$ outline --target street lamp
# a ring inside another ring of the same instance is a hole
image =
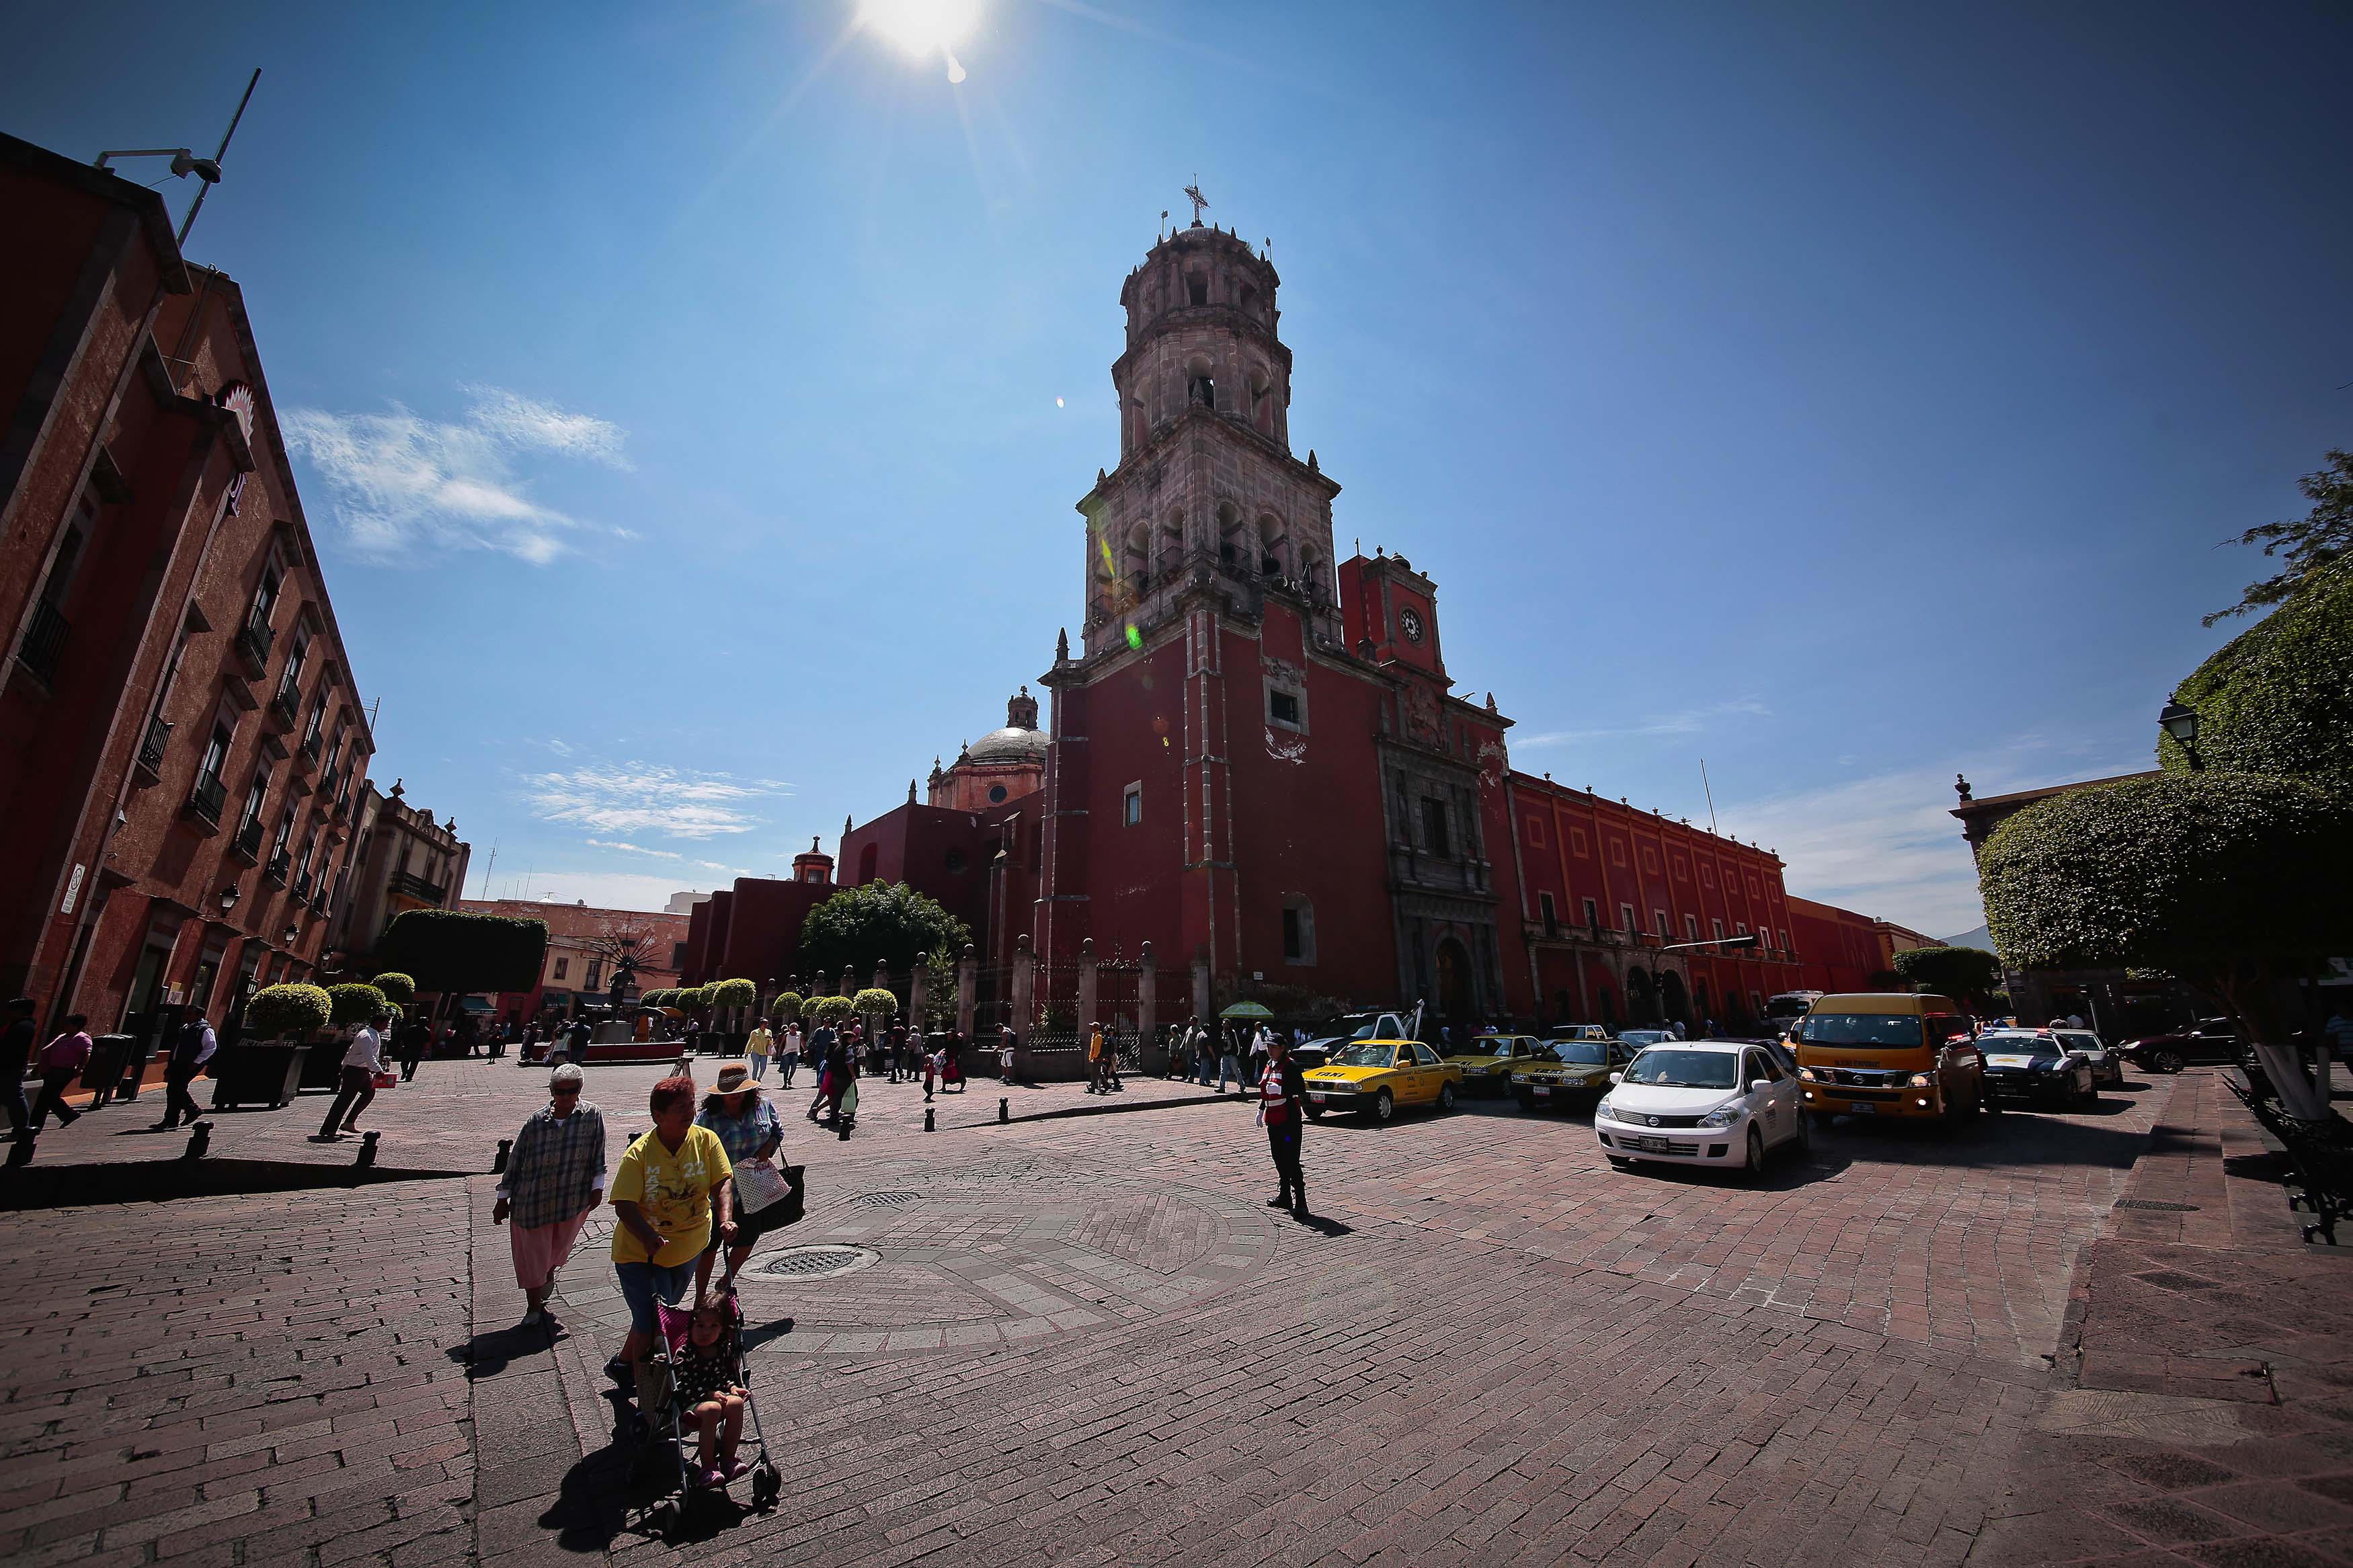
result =
[[[2202,771],[2202,760],[2195,745],[2200,724],[2200,716],[2195,709],[2177,701],[2170,701],[2160,712],[2158,720],[2161,728],[2180,746],[2188,760],[2191,771]]]
[[[223,887],[218,895],[218,906],[225,913],[233,910],[241,896],[241,889],[237,884],[230,883]]]

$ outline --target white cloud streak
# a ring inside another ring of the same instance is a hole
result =
[[[565,536],[589,530],[625,536],[628,531],[584,521],[533,500],[523,468],[530,459],[553,458],[627,469],[623,431],[616,425],[493,387],[467,386],[470,405],[462,422],[422,418],[397,403],[383,414],[344,414],[301,407],[286,412],[280,422],[289,446],[315,469],[351,544],[363,554],[385,559],[427,546],[491,549],[539,565],[553,560],[570,547]]]
[[[543,820],[575,825],[599,834],[660,833],[673,837],[698,840],[752,831],[764,821],[742,803],[790,793],[790,786],[778,781],[737,779],[728,774],[694,773],[663,765],[623,763],[586,765],[571,772],[529,774],[524,781],[527,797]]]
[[[612,841],[590,838],[586,841],[590,847],[617,850],[649,857],[674,860],[683,859],[682,856],[677,852],[646,847],[624,841]]]
[[[1701,733],[1726,719],[1748,717],[1770,717],[1772,710],[1762,702],[1740,700],[1672,712],[1629,728],[1562,731],[1512,737],[1511,743],[1515,748],[1539,747],[1614,738],[1673,736]]]

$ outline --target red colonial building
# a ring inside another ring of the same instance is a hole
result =
[[[1876,921],[1787,895],[1779,858],[1766,850],[1511,767],[1508,716],[1458,689],[1445,661],[1437,584],[1401,554],[1336,552],[1333,507],[1341,487],[1288,439],[1291,353],[1280,339],[1275,268],[1234,235],[1196,224],[1159,241],[1122,287],[1126,334],[1111,375],[1121,412],[1119,460],[1080,499],[1082,610],[1076,646],[1065,633],[1039,681],[1052,700],[1045,730],[1027,688],[1008,702],[1008,723],[933,769],[926,794],[842,835],[840,882],[903,881],[937,899],[975,931],[985,997],[1025,949],[1036,965],[1039,1019],[1061,1000],[1081,957],[1133,969],[1148,951],[1162,1018],[1256,996],[1282,1012],[1425,1000],[1441,1020],[1749,1020],[1777,991],[1858,986],[1886,967]],[[684,964],[687,979],[791,979],[800,920],[834,885],[803,879],[744,879],[697,909]],[[1722,956],[1666,948],[1753,934],[1756,947]]]
[[[151,1034],[184,1006],[224,1019],[259,984],[314,974],[349,869],[355,805],[375,748],[280,438],[242,290],[222,272],[185,264],[154,191],[0,135],[0,205],[15,237],[0,327],[0,387],[12,418],[0,445],[0,626],[9,637],[0,687],[0,995],[29,994],[48,1019],[85,1012],[94,1030]]]

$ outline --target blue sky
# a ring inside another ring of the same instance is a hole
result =
[[[1336,533],[1405,552],[1438,580],[1451,674],[1516,719],[1514,763],[1704,823],[1703,756],[1722,827],[1781,851],[1792,889],[1948,934],[1979,919],[1949,784],[1964,770],[1981,794],[2146,765],[2168,688],[2230,632],[2198,626],[2262,565],[2218,539],[2303,510],[2293,483],[2353,426],[2353,212],[2341,198],[2353,137],[2353,29],[2320,6],[1446,6],[991,0],[955,52],[966,79],[857,26],[851,0],[654,6],[9,6],[4,129],[78,156],[119,145],[213,145],[251,66],[266,74],[189,248],[243,281],[364,696],[381,700],[379,775],[459,822],[491,889],[657,908],[670,890],[782,868],[794,850],[892,805],[934,756],[991,727],[1079,613],[1082,494],[1118,447],[1107,368],[1122,344],[1118,286],[1197,176],[1219,222],[1272,243],[1295,374],[1292,432],[1341,483]]]

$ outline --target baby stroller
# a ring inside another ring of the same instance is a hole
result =
[[[661,1342],[648,1359],[649,1378],[641,1387],[636,1430],[647,1459],[665,1481],[676,1481],[674,1524],[697,1493],[688,1471],[696,1434],[688,1428],[673,1370],[690,1353],[693,1310],[657,1303]],[[754,1459],[748,1474],[753,1506],[763,1512],[773,1507],[781,1492],[781,1475],[767,1452],[755,1401],[752,1396],[742,1341],[743,1313],[732,1289],[715,1299],[727,1324],[727,1381],[744,1389],[747,1432],[738,1448],[739,1458],[747,1449]],[[727,1482],[710,1489],[724,1493]]]

